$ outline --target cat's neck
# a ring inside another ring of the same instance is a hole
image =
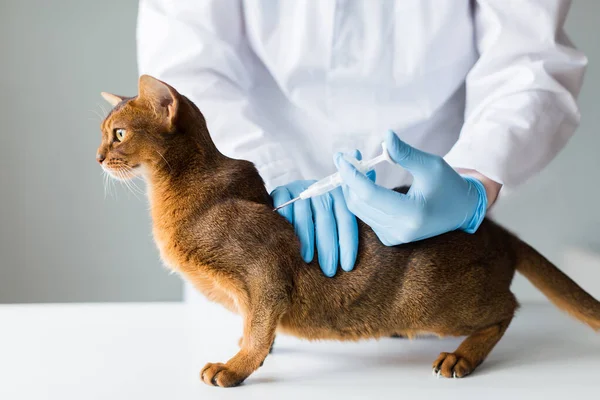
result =
[[[239,199],[271,205],[272,201],[265,189],[264,182],[251,162],[229,158],[218,151],[209,134],[202,113],[186,98],[185,106],[178,115],[178,126],[181,134],[173,138],[168,149],[162,154],[158,154],[152,167],[147,169],[145,176],[147,183],[151,212],[155,225],[159,220],[165,223],[174,224],[224,201],[232,199]]]
[[[156,213],[163,214],[175,209],[183,210],[196,208],[211,191],[207,189],[214,185],[211,179],[211,172],[220,168],[225,159],[218,158],[212,159],[209,164],[200,152],[185,151],[185,158],[180,154],[175,158],[167,152],[161,158],[162,162],[157,162],[145,175],[148,190],[148,194],[153,220],[157,216]]]
[[[147,176],[147,181],[150,209],[155,226],[163,226],[177,224],[189,219],[193,216],[197,217],[214,206],[230,200],[240,200],[263,204],[269,207],[273,207],[271,196],[267,192],[262,179],[255,167],[251,162],[223,157],[209,167],[193,158],[184,168],[170,171],[168,167]]]
[[[165,212],[175,209],[193,208],[195,204],[202,201],[209,193],[208,188],[213,185],[211,176],[213,171],[221,169],[230,159],[218,151],[209,134],[203,116],[191,101],[182,96],[181,102],[177,117],[177,131],[169,140],[168,148],[161,151],[155,150],[156,156],[153,163],[147,167],[144,175],[147,183],[149,200],[154,219],[156,212]]]

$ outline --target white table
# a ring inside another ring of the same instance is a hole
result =
[[[487,361],[471,376],[461,380],[437,379],[431,375],[431,364],[440,351],[452,351],[461,339],[422,338],[417,340],[393,339],[356,343],[306,342],[287,337],[278,337],[273,354],[268,357],[263,367],[238,388],[225,389],[206,386],[198,380],[198,372],[207,361],[225,361],[236,352],[241,329],[240,319],[216,305],[154,304],[0,305],[0,399],[58,399],[62,400],[107,399],[302,399],[317,400],[390,398],[411,400],[420,398],[451,399],[502,399],[527,398],[600,399],[600,336],[548,305],[525,305]]]

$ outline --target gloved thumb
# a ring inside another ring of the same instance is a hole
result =
[[[410,172],[416,180],[420,180],[431,175],[438,157],[432,154],[424,152],[409,145],[402,141],[398,137],[393,131],[389,130],[386,135],[385,140],[388,152],[392,160]]]
[[[340,174],[345,185],[347,185],[357,196],[363,200],[367,200],[368,198],[372,197],[373,193],[379,190],[379,186],[376,185],[373,180],[356,169],[357,168],[345,159],[342,153],[337,153],[334,157],[334,162]]]

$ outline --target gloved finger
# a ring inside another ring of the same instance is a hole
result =
[[[373,182],[376,182],[376,171],[374,170],[370,170],[372,171],[369,171],[365,174],[367,178]]]
[[[390,220],[389,216],[383,215],[378,210],[370,209],[366,203],[357,204],[353,203],[348,203],[349,210],[359,219],[371,228],[381,242],[386,246],[393,246],[402,243],[402,241],[397,240],[388,233],[395,227],[390,226]],[[344,195],[346,198],[348,188],[345,184],[343,187]]]
[[[354,267],[357,256],[358,246],[358,225],[355,216],[349,211],[341,188],[337,188],[330,192],[333,202],[333,209],[337,225],[337,229],[339,245],[339,257],[341,268],[345,271],[351,271]]]
[[[310,263],[314,257],[314,229],[313,216],[310,201],[304,200],[298,200],[293,205],[293,223],[296,235],[299,238],[301,246],[301,254],[303,259],[306,263]],[[293,186],[288,188],[292,197],[293,198],[297,197],[303,189],[300,187],[295,187]]]
[[[384,218],[385,220],[389,220],[389,217],[379,211],[374,210],[368,203],[364,202],[351,193],[351,189],[345,184],[341,186],[348,209],[352,215],[361,220],[372,228],[382,225],[380,219]]]
[[[271,195],[273,202],[275,208],[286,202],[291,200],[293,198],[291,194],[288,189],[284,186],[279,186],[272,191]],[[277,212],[288,220],[292,224],[294,223],[293,218],[294,203],[281,209],[277,210]]]
[[[361,161],[363,157],[362,158],[362,153],[357,149],[355,149],[355,150],[347,152],[344,153],[344,154]]]
[[[386,133],[385,141],[390,156],[392,160],[410,172],[415,179],[415,183],[421,180],[428,180],[428,178],[433,177],[439,169],[439,164],[445,163],[442,158],[432,154],[422,151],[411,146],[400,140],[396,134],[391,130]]]
[[[359,171],[350,163],[344,159],[341,153],[337,153],[333,159],[345,185],[349,187],[353,193],[363,201],[369,201],[374,199],[377,192],[381,190],[382,188],[378,186],[366,176]]]
[[[358,160],[362,160],[362,156],[361,152],[357,149],[356,150],[349,152],[345,152],[344,154],[349,156]],[[372,181],[375,182],[376,180],[376,174],[375,170],[370,170],[372,171],[368,171],[365,175]]]
[[[311,200],[312,213],[314,221],[315,237],[316,246],[320,268],[326,276],[331,277],[335,275],[338,264],[339,247],[338,242],[338,230],[333,210],[333,203],[330,194],[327,193],[323,195],[314,197]]]

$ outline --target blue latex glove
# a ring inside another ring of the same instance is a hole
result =
[[[391,130],[385,140],[391,158],[414,176],[413,184],[406,195],[377,185],[360,172],[339,153],[334,156],[334,161],[344,181],[342,187],[348,209],[373,229],[383,244],[390,246],[420,240],[458,229],[471,233],[475,232],[484,218],[487,206],[487,198],[484,186],[479,180],[460,175],[440,157],[414,148],[401,141]]]
[[[307,264],[314,259],[315,241],[320,268],[326,276],[332,277],[336,274],[339,263],[344,271],[352,271],[356,260],[358,244],[358,228],[356,218],[348,209],[341,188],[337,188],[329,193],[306,200],[300,200],[277,211],[294,225],[295,231],[300,240],[302,257]],[[300,180],[276,188],[271,194],[275,207],[280,205],[296,197],[316,180]],[[374,170],[364,178],[375,180]],[[358,151],[351,156],[358,159],[362,158]]]

